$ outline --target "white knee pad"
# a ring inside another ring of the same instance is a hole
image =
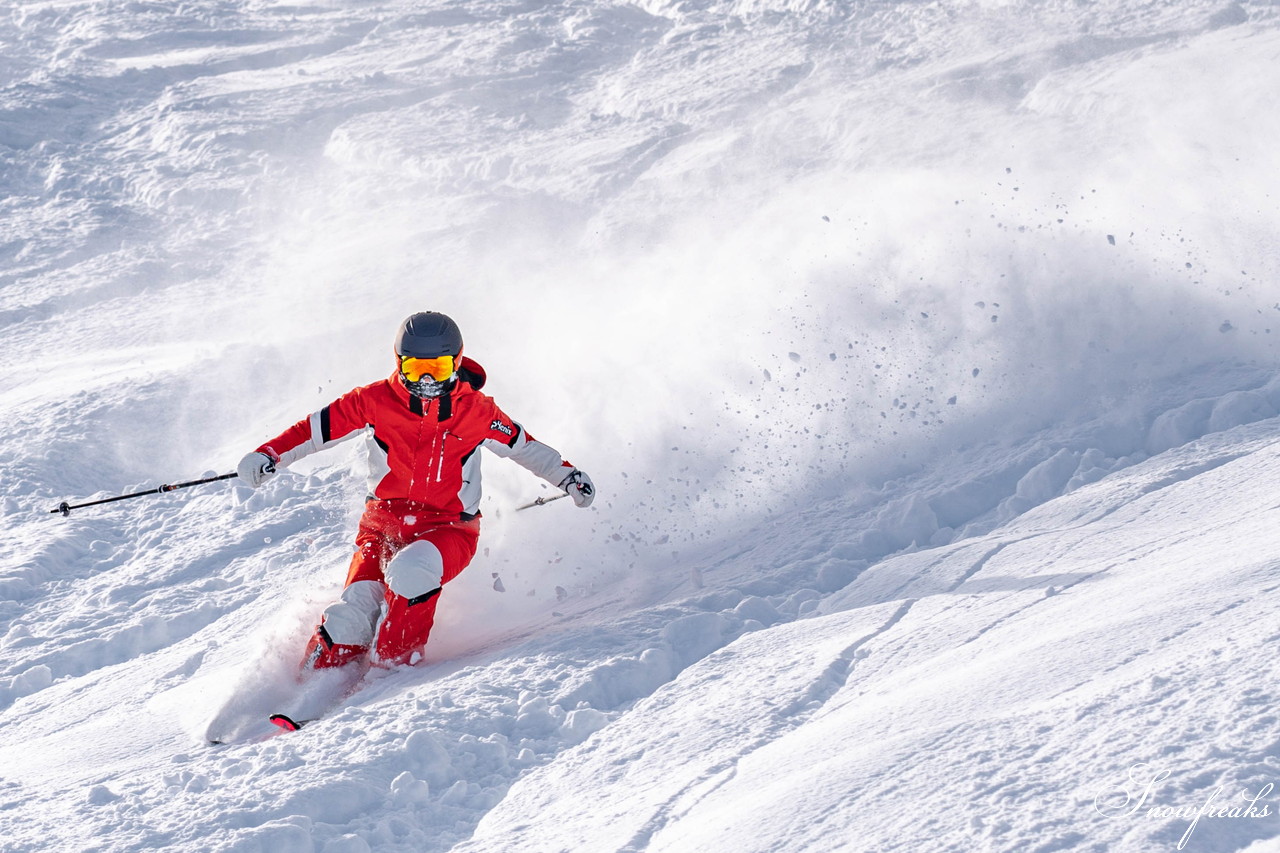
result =
[[[375,625],[380,613],[385,591],[384,585],[376,581],[366,580],[353,583],[346,587],[338,601],[325,609],[322,624],[334,644],[361,646],[369,646],[373,639]]]
[[[383,570],[387,585],[395,594],[408,599],[415,599],[442,586],[444,569],[442,554],[430,541],[421,540],[409,544],[394,555]]]

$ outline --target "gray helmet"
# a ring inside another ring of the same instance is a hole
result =
[[[403,321],[396,339],[395,348],[396,355],[423,358],[432,358],[448,355],[459,357],[463,347],[463,341],[460,329],[450,317],[438,312],[420,312],[412,315]]]
[[[395,344],[395,351],[398,357],[435,358],[448,355],[455,358],[455,373],[450,378],[440,381],[424,376],[412,382],[402,373],[398,374],[400,380],[412,395],[421,399],[428,400],[448,394],[457,384],[457,363],[463,348],[462,335],[456,323],[446,315],[436,312],[420,312],[410,316],[401,325]]]

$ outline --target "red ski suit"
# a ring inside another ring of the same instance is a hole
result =
[[[387,379],[352,390],[257,448],[283,466],[363,431],[368,437],[369,489],[342,600],[329,607],[309,647],[307,660],[314,667],[336,666],[365,655],[376,633],[376,660],[385,663],[408,662],[427,642],[441,585],[456,577],[474,557],[479,533],[481,486],[479,447],[512,459],[555,486],[574,469],[556,450],[534,439],[480,390],[486,380],[483,368],[465,356],[460,360],[457,385],[445,396],[424,400],[410,394],[395,372]],[[402,589],[400,594],[387,587],[384,571],[395,554],[416,542],[429,542],[435,551],[416,546],[439,579],[432,589]],[[376,622],[385,603],[381,624]]]

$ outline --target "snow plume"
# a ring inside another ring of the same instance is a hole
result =
[[[286,423],[389,368],[389,340],[398,320],[423,307],[452,313],[465,330],[469,352],[491,370],[490,392],[539,436],[593,473],[611,510],[609,524],[563,521],[605,555],[612,540],[693,544],[706,530],[776,514],[815,493],[909,472],[940,450],[979,438],[1000,441],[1059,420],[1144,419],[1145,384],[1221,361],[1273,361],[1275,258],[1253,250],[1271,227],[1275,162],[1267,135],[1238,129],[1275,119],[1267,91],[1246,85],[1239,100],[1218,98],[1222,75],[1243,81],[1272,47],[1228,31],[1179,47],[1179,22],[1094,21],[1109,37],[1080,38],[1050,11],[990,10],[947,30],[920,9],[900,16],[836,16],[825,53],[809,53],[784,24],[747,16],[745,30],[707,27],[724,9],[583,8],[550,42],[547,22],[521,18],[527,68],[579,68],[541,81],[535,94],[507,66],[508,26],[497,19],[466,29],[466,69],[439,51],[433,30],[384,26],[364,41],[359,75],[334,61],[298,64],[305,87],[348,87],[321,121],[307,123],[307,99],[280,85],[223,94],[229,105],[273,98],[291,131],[258,134],[290,165],[253,185],[252,226],[218,290],[237,294],[210,321],[236,343],[202,383],[255,400],[252,417],[216,427],[210,438],[231,457]],[[488,465],[495,543],[524,552],[555,550],[535,529],[511,539],[495,511],[529,495],[529,483],[509,466]],[[830,53],[841,36],[877,37],[876,65],[860,53]],[[590,571],[616,577],[660,556],[607,557]],[[611,43],[630,40],[630,62],[611,60]]]

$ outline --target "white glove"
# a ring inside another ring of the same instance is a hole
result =
[[[577,506],[581,508],[588,507],[593,501],[595,494],[594,484],[586,473],[574,468],[566,478],[560,482],[559,487],[567,492]]]
[[[237,473],[239,480],[253,488],[257,488],[276,472],[276,463],[271,457],[264,453],[254,451],[243,457],[237,468]]]

